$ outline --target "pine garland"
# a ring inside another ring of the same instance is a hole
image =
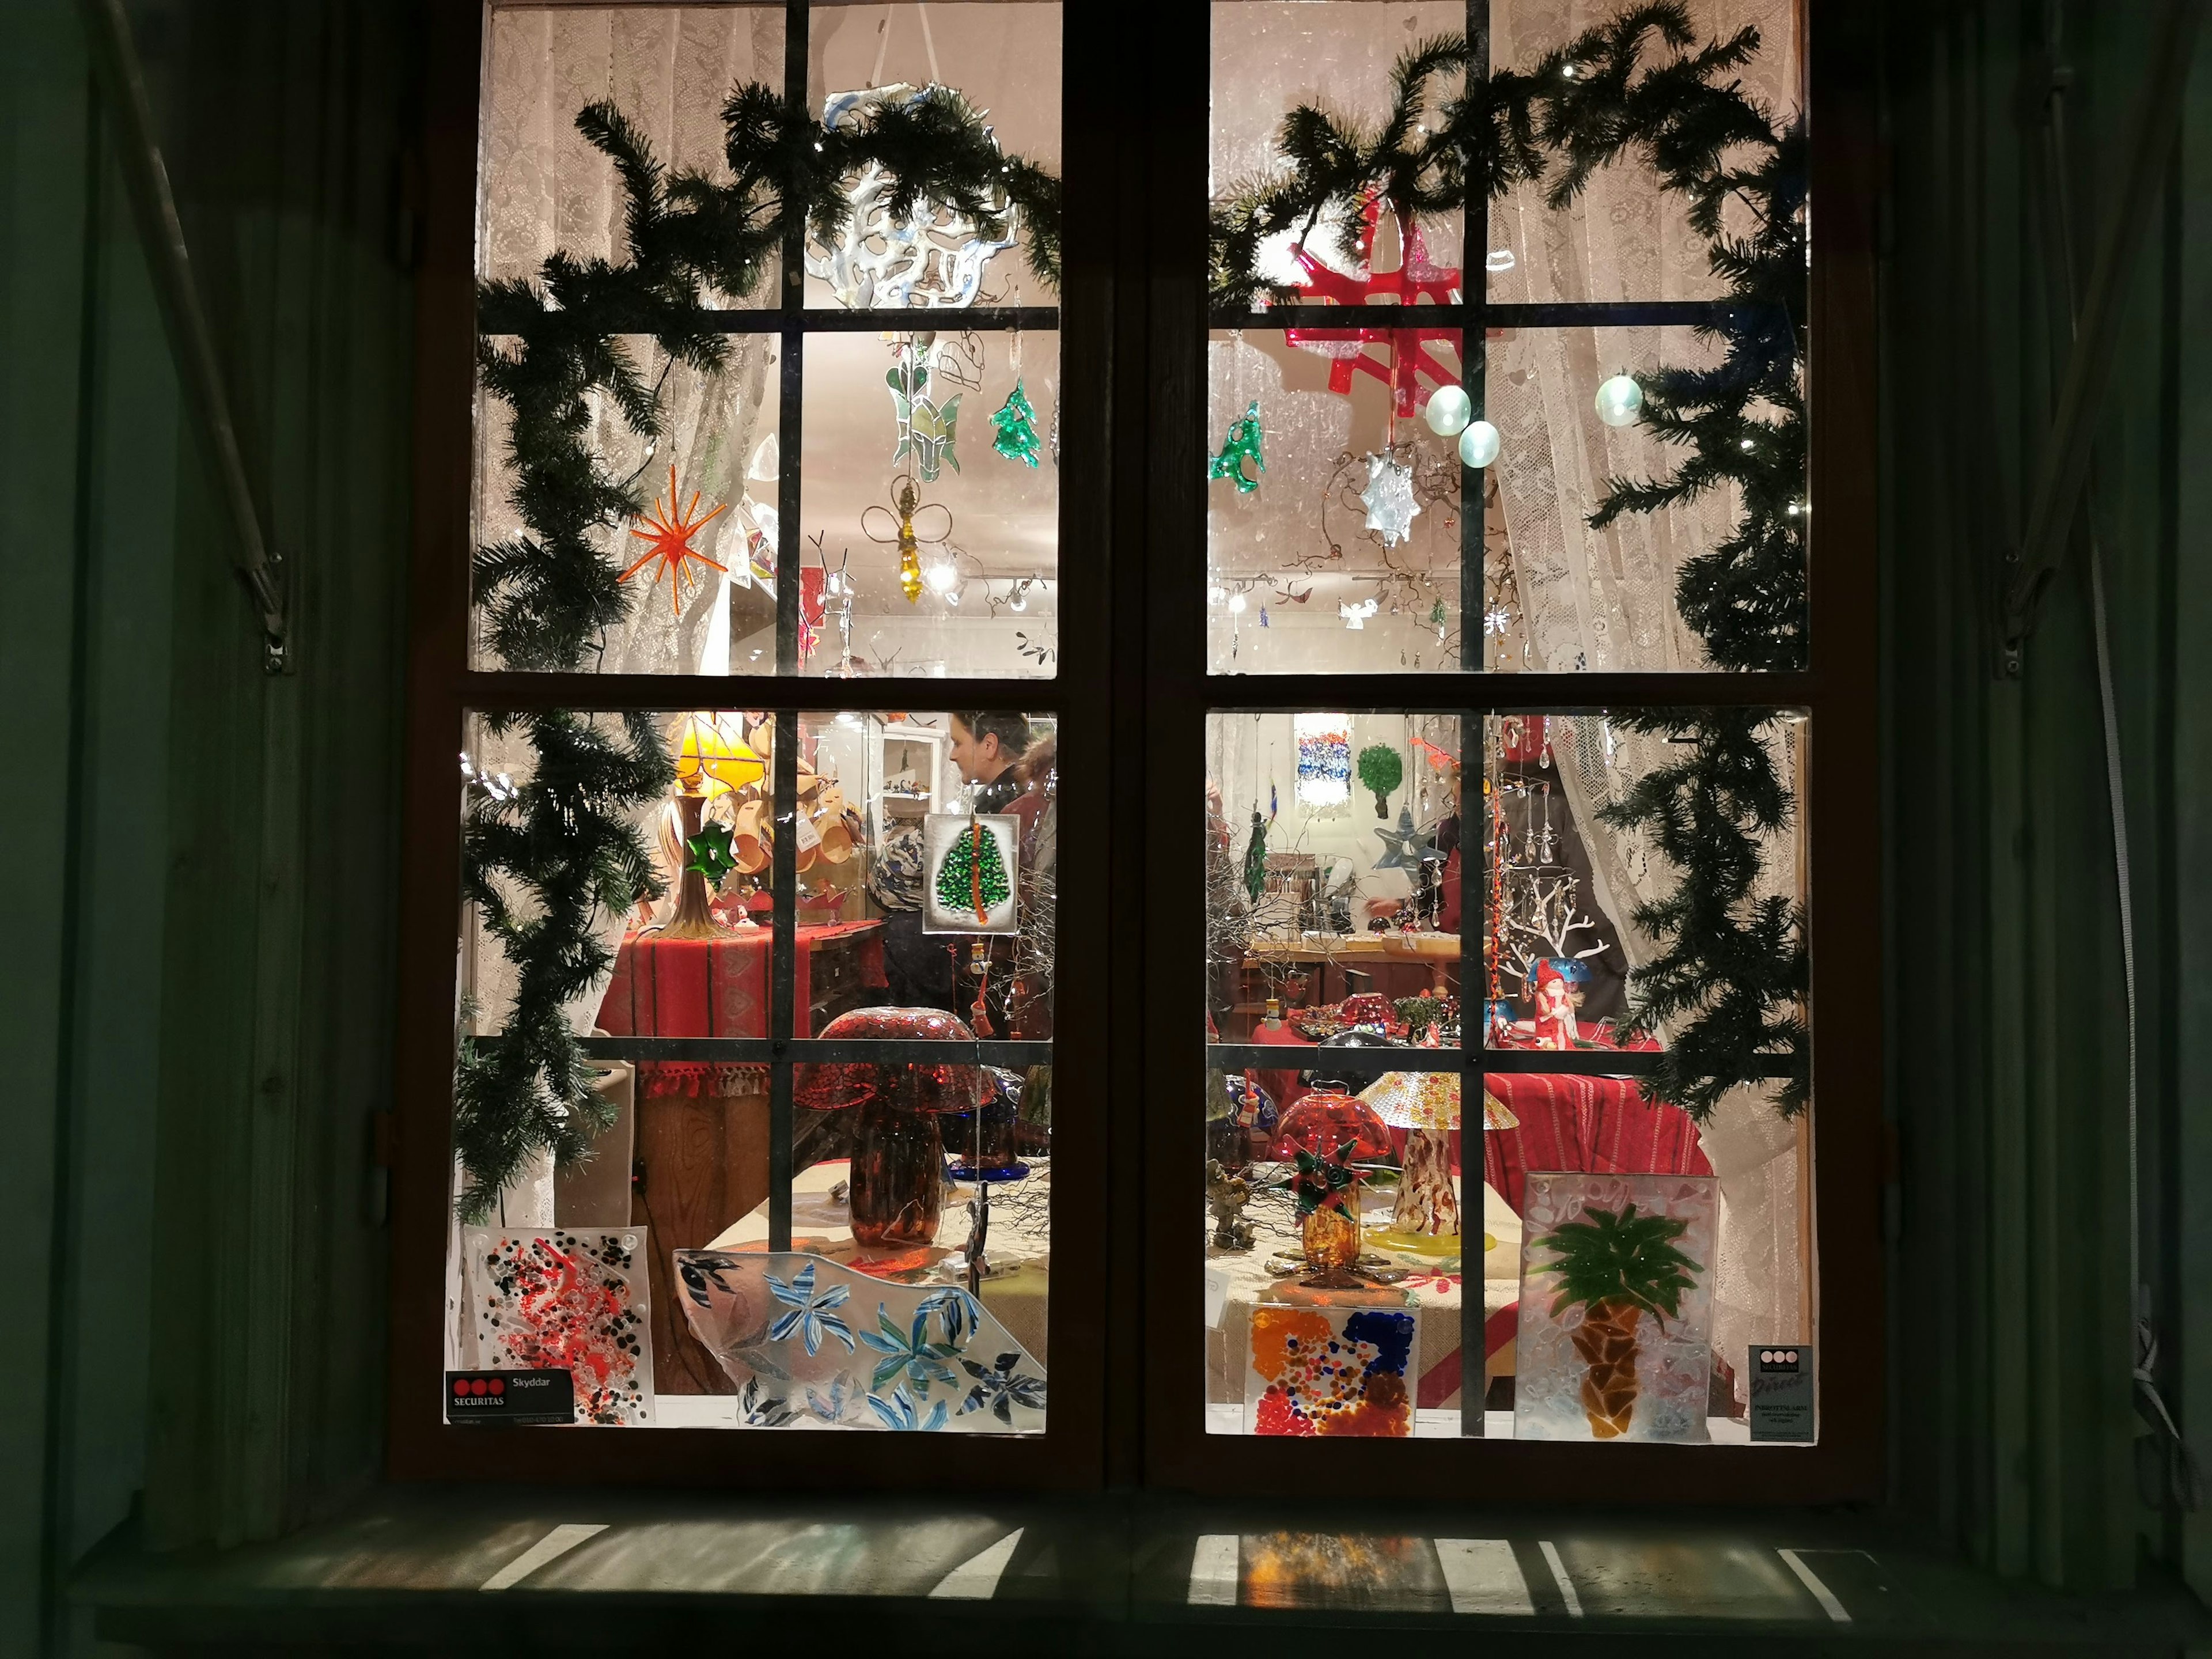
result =
[[[851,217],[850,184],[872,165],[887,179],[886,211],[903,220],[927,204],[965,216],[987,240],[1022,234],[1032,269],[1048,283],[1059,280],[1060,181],[1030,161],[1001,153],[979,113],[957,92],[934,86],[906,100],[871,103],[833,128],[763,84],[736,88],[723,108],[728,179],[664,168],[641,133],[611,102],[592,103],[577,116],[577,130],[613,164],[626,197],[627,258],[548,257],[536,278],[480,283],[478,363],[485,388],[511,409],[512,501],[526,529],[512,540],[480,548],[473,561],[474,589],[492,648],[509,668],[573,672],[631,605],[616,561],[595,541],[646,507],[630,480],[604,470],[590,446],[593,393],[604,393],[639,436],[664,434],[660,395],[617,337],[647,335],[669,360],[706,372],[723,362],[727,338],[699,321],[709,295],[739,302],[754,294],[790,232],[832,240]],[[662,737],[644,714],[621,717],[621,737],[572,714],[489,716],[494,732],[520,727],[536,755],[531,780],[514,799],[475,802],[464,828],[465,890],[517,972],[518,993],[498,1043],[463,1042],[456,1080],[456,1152],[466,1177],[461,1214],[479,1220],[534,1151],[546,1149],[563,1165],[583,1153],[606,1120],[565,1011],[611,964],[592,923],[599,907],[619,912],[659,887],[631,816],[669,789],[673,776]]]
[[[1733,307],[1698,331],[1723,349],[1713,369],[1663,369],[1644,379],[1643,425],[1687,456],[1662,478],[1609,478],[1589,525],[1665,509],[1731,483],[1741,492],[1734,532],[1680,568],[1676,606],[1717,668],[1738,672],[1802,669],[1807,625],[1804,400],[1807,145],[1801,125],[1780,123],[1731,78],[1759,50],[1755,27],[1700,45],[1686,6],[1669,0],[1626,9],[1521,71],[1473,66],[1465,37],[1447,34],[1415,45],[1394,66],[1391,112],[1371,131],[1307,106],[1287,114],[1277,140],[1288,173],[1235,191],[1212,217],[1212,298],[1220,306],[1250,306],[1264,290],[1291,297],[1256,270],[1262,243],[1288,230],[1306,240],[1324,230],[1354,259],[1365,207],[1378,199],[1404,222],[1537,185],[1553,210],[1568,207],[1597,169],[1630,155],[1647,161],[1663,189],[1683,197]],[[1802,907],[1784,899],[1750,900],[1761,835],[1787,821],[1790,794],[1768,752],[1765,717],[1735,710],[1671,710],[1612,717],[1631,729],[1668,735],[1687,751],[1605,811],[1607,823],[1649,830],[1681,872],[1675,891],[1636,912],[1663,952],[1632,975],[1629,1031],[1668,1024],[1672,1044],[1645,1092],[1705,1116],[1729,1086],[1758,1080],[1776,1057],[1790,1069],[1773,1101],[1786,1115],[1802,1109],[1809,1090]],[[1732,198],[1749,209],[1756,228],[1742,239],[1723,234],[1723,210]]]
[[[1679,757],[1641,777],[1622,798],[1601,808],[1599,817],[1616,828],[1644,828],[1680,873],[1670,892],[1636,906],[1632,919],[1665,948],[1632,973],[1630,1030],[1668,1024],[1671,1040],[1644,1088],[1648,1097],[1679,1103],[1701,1121],[1734,1086],[1762,1083],[1774,1058],[1784,1058],[1790,1070],[1771,1099],[1785,1117],[1802,1109],[1810,1093],[1808,1032],[1802,1010],[1810,979],[1801,904],[1783,896],[1752,896],[1762,867],[1760,838],[1789,824],[1793,799],[1768,750],[1771,718],[1758,709],[1706,708],[1610,714],[1609,720],[1630,731],[1666,737],[1680,746]]]

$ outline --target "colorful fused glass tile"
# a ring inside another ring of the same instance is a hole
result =
[[[1250,1431],[1260,1435],[1304,1436],[1411,1437],[1414,1407],[1410,1380],[1415,1374],[1416,1316],[1409,1310],[1261,1304],[1250,1318],[1247,1408],[1252,1418]]]
[[[488,1369],[564,1370],[572,1374],[578,1423],[603,1426],[641,1425],[652,1419],[653,1389],[644,1229],[602,1230],[470,1229],[465,1238],[478,1363]]]
[[[1343,806],[1350,798],[1352,769],[1350,716],[1340,714],[1301,714],[1294,716],[1297,771],[1294,795],[1298,805],[1310,809],[1328,809]]]
[[[794,1252],[680,1250],[674,1258],[689,1328],[737,1386],[738,1421],[745,1426],[1000,1433],[1038,1431],[1044,1426],[1047,1392],[1045,1370],[978,1299],[957,1283],[902,1284],[877,1279],[827,1258]]]

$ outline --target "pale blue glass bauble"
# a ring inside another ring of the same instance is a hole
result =
[[[1496,427],[1486,420],[1477,420],[1469,424],[1461,434],[1458,448],[1462,463],[1470,468],[1486,468],[1497,459],[1500,449],[1500,435]]]
[[[1643,407],[1644,395],[1639,385],[1631,375],[1621,374],[1607,380],[1597,389],[1595,402],[1596,414],[1602,422],[1612,427],[1626,427],[1635,421]]]
[[[1438,387],[1431,396],[1425,411],[1426,424],[1438,435],[1449,437],[1457,434],[1466,428],[1472,416],[1472,403],[1468,395],[1462,386],[1453,385]]]

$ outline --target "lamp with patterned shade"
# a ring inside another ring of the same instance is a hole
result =
[[[1383,1074],[1358,1096],[1385,1123],[1407,1131],[1395,1208],[1389,1227],[1375,1235],[1374,1242],[1393,1249],[1426,1254],[1449,1254],[1462,1249],[1462,1211],[1451,1183],[1449,1133],[1462,1121],[1462,1085],[1459,1074],[1447,1072],[1395,1072]],[[1512,1114],[1486,1089],[1484,1092],[1484,1128],[1509,1129],[1518,1125]]]

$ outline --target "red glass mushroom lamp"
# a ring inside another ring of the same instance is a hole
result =
[[[836,1060],[800,1065],[794,1073],[793,1103],[807,1109],[857,1111],[849,1185],[850,1224],[860,1255],[866,1258],[909,1255],[936,1243],[945,1175],[939,1116],[976,1111],[987,1089],[979,1065],[892,1060]],[[834,1019],[819,1034],[823,1039],[975,1042],[969,1026],[941,1009],[876,1006],[850,1012]]]

